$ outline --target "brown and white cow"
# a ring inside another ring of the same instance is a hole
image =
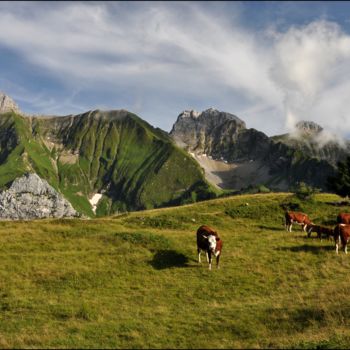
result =
[[[312,232],[316,232],[319,239],[322,240],[322,236],[327,238],[329,239],[334,237],[334,229],[323,226],[311,224],[310,223],[307,227],[306,232],[307,230],[307,236],[310,237]]]
[[[219,260],[221,255],[223,243],[221,238],[220,238],[215,230],[210,227],[206,225],[203,225],[198,228],[197,233],[197,242],[198,262],[201,263],[201,256],[200,258],[201,251],[205,251],[208,263],[209,263],[209,270],[211,270],[212,264],[212,253],[216,258],[216,264],[219,269]]]
[[[306,229],[307,225],[311,225],[312,223],[307,214],[300,212],[287,211],[285,214],[285,226],[287,231],[292,232],[292,223],[296,223],[302,226],[302,231],[306,231]]]
[[[337,223],[350,224],[350,213],[339,213],[337,217]]]
[[[347,254],[347,244],[350,238],[350,225],[344,224],[338,224],[334,229],[334,238],[336,250],[337,255],[338,254],[338,250],[340,242],[341,242],[345,253]]]

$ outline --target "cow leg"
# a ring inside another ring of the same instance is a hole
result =
[[[212,266],[212,258],[210,250],[209,252],[207,252],[208,261],[209,265],[209,270],[211,270]]]
[[[310,228],[307,232],[307,237],[310,238],[312,230],[312,228]]]
[[[201,263],[201,250],[199,249],[197,249],[198,255],[198,263]]]
[[[209,262],[209,255],[207,251],[206,253],[206,257],[208,264]]]
[[[338,253],[338,249],[340,241],[339,243],[340,240],[340,237],[335,237],[337,236],[334,237],[336,252],[337,255]]]
[[[290,226],[291,223],[287,220],[285,222],[285,228],[287,232],[289,232]]]
[[[216,259],[217,269],[221,268],[219,266],[219,265],[220,254],[216,256]]]

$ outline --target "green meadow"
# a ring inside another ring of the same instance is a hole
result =
[[[309,214],[314,223],[334,226],[338,211],[350,211],[349,207],[338,207],[333,203],[341,200],[337,195],[319,194],[312,201],[301,202],[288,193],[232,196],[179,207],[136,212],[92,220],[48,220],[24,222],[0,222],[0,347],[5,348],[298,348],[350,348],[350,256],[341,251],[336,256],[333,242],[325,239],[320,241],[314,235],[309,238],[297,225],[290,234],[284,230],[282,204],[288,204]],[[202,224],[210,225],[217,230],[224,243],[220,269],[209,270],[204,255],[200,266],[197,262],[195,230]]]

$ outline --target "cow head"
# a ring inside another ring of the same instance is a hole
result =
[[[210,250],[213,252],[215,252],[216,247],[216,243],[219,239],[219,238],[213,235],[209,235],[208,237],[209,249]]]

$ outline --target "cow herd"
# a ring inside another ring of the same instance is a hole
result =
[[[333,228],[331,228],[319,225],[315,225],[310,219],[307,214],[301,212],[287,211],[285,213],[285,227],[288,232],[292,232],[292,225],[295,224],[301,225],[302,231],[306,232],[308,237],[310,237],[312,232],[316,232],[319,239],[325,238],[334,239],[336,252],[338,254],[340,242],[344,251],[347,255],[347,247],[350,237],[350,213],[340,213],[337,217],[337,225]],[[212,267],[212,256],[215,256],[217,269],[219,266],[219,260],[222,252],[223,242],[216,231],[212,228],[206,225],[201,225],[197,231],[197,242],[198,262],[201,263],[201,253],[203,250],[206,254],[207,261],[209,264],[209,271]]]
[[[349,241],[350,237],[350,213],[340,213],[337,217],[337,225],[333,228],[317,225],[313,224],[309,218],[307,214],[300,212],[286,211],[285,216],[285,226],[287,231],[291,232],[293,223],[301,225],[301,229],[306,232],[308,237],[310,237],[312,232],[317,233],[317,237],[321,239],[326,236],[329,239],[334,239],[335,245],[336,253],[338,253],[340,242],[344,251],[347,255],[347,245]]]

